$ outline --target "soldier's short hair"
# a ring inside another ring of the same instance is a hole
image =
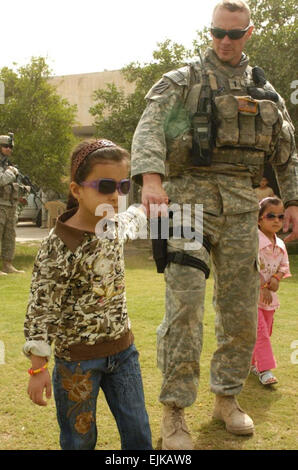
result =
[[[232,12],[238,11],[247,13],[249,21],[250,23],[251,18],[251,14],[250,9],[246,1],[242,0],[220,0],[214,8],[213,12],[213,16],[215,15],[216,11],[220,8],[226,9]]]

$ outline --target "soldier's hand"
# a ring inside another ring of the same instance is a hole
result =
[[[285,243],[298,239],[298,206],[289,206],[285,211],[285,216],[284,223],[283,232],[287,232],[289,229],[291,223],[292,225],[292,231],[284,240]]]
[[[12,172],[13,172],[15,176],[18,176],[19,172],[17,168],[13,166],[8,166],[7,169],[8,169]]]
[[[162,186],[161,178],[159,174],[144,174],[143,177],[142,200],[142,203],[146,209],[147,213],[151,217],[157,217],[158,215],[167,216],[167,207],[169,200],[167,194]]]

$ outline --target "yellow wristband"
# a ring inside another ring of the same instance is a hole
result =
[[[34,375],[39,373],[43,371],[48,367],[48,363],[45,364],[45,365],[38,369],[35,369],[35,370],[31,368],[29,370],[28,368],[28,373],[33,376]]]

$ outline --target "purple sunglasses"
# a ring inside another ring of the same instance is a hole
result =
[[[103,194],[111,194],[115,192],[116,190],[122,195],[126,195],[129,193],[130,187],[130,179],[123,179],[118,182],[116,180],[108,178],[103,178],[93,181],[88,181],[80,183],[83,186],[91,187],[95,189],[99,192]]]

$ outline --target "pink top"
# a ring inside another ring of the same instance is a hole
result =
[[[261,285],[269,281],[273,274],[280,272],[284,273],[283,278],[291,277],[289,265],[289,261],[286,247],[282,239],[278,238],[275,234],[275,247],[266,235],[259,229],[259,257],[260,267]],[[266,310],[275,310],[280,306],[276,292],[271,291],[272,296],[272,300],[271,304],[267,305],[263,303],[259,300],[259,307]]]

